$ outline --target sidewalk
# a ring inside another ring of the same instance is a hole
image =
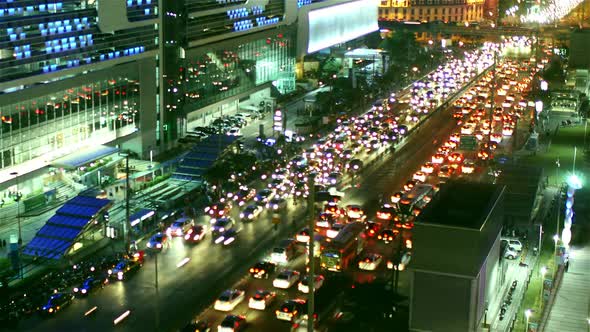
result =
[[[545,329],[548,332],[581,332],[588,331],[590,324],[588,320],[590,316],[590,244],[582,248],[572,248],[572,255],[568,272],[565,272],[559,288],[556,295],[556,299],[551,310]]]

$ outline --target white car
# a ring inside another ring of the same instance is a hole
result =
[[[364,270],[376,270],[377,268],[380,264],[382,260],[382,256],[378,254],[374,253],[372,253],[365,255],[358,263],[358,265],[359,269]]]
[[[233,128],[231,128],[227,133],[227,135],[232,136],[240,136],[241,134],[241,132],[239,128],[235,127]]]
[[[303,293],[309,293],[309,276],[305,276],[298,284],[298,290]],[[317,291],[321,286],[322,288],[325,279],[323,275],[318,275],[315,277],[314,290]]]
[[[248,305],[251,309],[261,310],[265,310],[276,298],[276,293],[265,290],[257,290],[254,296],[250,297]]]
[[[340,223],[334,223],[331,228],[329,228],[326,232],[326,237],[333,239],[334,238],[338,235],[340,231],[344,226],[344,224]]]
[[[286,270],[279,273],[279,274],[273,281],[273,286],[277,288],[286,289],[287,289],[293,286],[300,278],[300,274],[298,271],[290,270]]]
[[[505,252],[504,254],[504,258],[512,260],[518,258],[519,254],[517,250],[512,247],[508,247]]]
[[[220,311],[231,311],[240,303],[245,299],[245,292],[242,290],[234,289],[230,289],[223,292],[216,301],[214,305],[214,309]]]
[[[426,175],[425,173],[421,171],[418,171],[413,174],[413,179],[420,182],[426,182]]]

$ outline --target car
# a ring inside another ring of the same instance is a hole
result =
[[[228,132],[227,130],[227,135],[232,136],[240,136],[241,134],[240,128],[234,127],[235,128],[231,128]]]
[[[364,270],[370,270],[368,271],[376,270],[380,264],[382,260],[382,256],[380,254],[372,253],[368,253],[367,255],[366,253],[358,263],[358,265],[359,269]]]
[[[273,280],[273,286],[277,288],[286,289],[287,289],[293,286],[300,278],[300,274],[298,271],[290,270],[285,270],[281,272],[280,272],[278,276]]]
[[[245,293],[243,290],[235,289],[228,289],[223,292],[214,303],[214,309],[220,311],[231,311],[240,303],[245,300]]]
[[[232,243],[236,240],[237,235],[239,231],[235,228],[230,228],[221,233],[218,233],[217,237],[214,237],[214,243],[216,244],[220,244],[220,243],[226,246]]]
[[[268,279],[268,278],[276,269],[277,265],[271,262],[267,261],[262,261],[257,263],[249,269],[249,272],[252,277],[259,279]]]
[[[346,214],[350,221],[363,221],[367,218],[361,206],[353,204],[351,204],[346,206]]]
[[[298,290],[303,293],[309,293],[309,276],[305,276],[298,284]],[[316,275],[315,277],[314,290],[316,291],[323,286],[324,280],[325,280],[324,276],[320,275]]]
[[[218,202],[206,207],[204,211],[211,218],[209,222],[214,223],[217,219],[222,218],[228,215],[231,210],[231,205],[226,203]]]
[[[378,209],[376,213],[376,218],[380,220],[384,220],[387,221],[392,219],[395,213],[395,208],[391,205],[387,204],[383,204],[381,208]]]
[[[523,248],[523,246],[519,239],[509,238],[502,237],[500,241],[504,244],[506,244],[510,247],[519,252],[521,252]]]
[[[284,302],[275,312],[276,318],[280,320],[291,321],[296,319],[303,313],[305,313],[306,308],[306,301],[302,299],[292,299]]]
[[[104,278],[95,277],[91,276],[92,277],[87,277],[82,283],[82,284],[78,286],[73,289],[74,293],[78,296],[86,296],[90,294],[91,292],[100,288],[104,287],[105,284],[109,282],[107,278],[102,279]]]
[[[326,230],[326,237],[332,239],[336,237],[342,228],[344,228],[345,224],[341,223],[334,223],[330,228]]]
[[[258,217],[263,210],[263,208],[259,205],[250,205],[245,208],[243,212],[240,213],[240,217],[243,222],[247,222],[252,221]]]
[[[113,269],[109,269],[108,272],[109,278],[114,279],[121,281],[125,280],[129,277],[135,273],[141,268],[142,264],[140,261],[133,260],[127,259],[122,259]]]
[[[426,182],[426,177],[427,177],[426,173],[425,173],[421,171],[418,171],[413,174],[413,180],[415,180],[424,183],[422,182]]]
[[[41,309],[42,313],[47,314],[52,314],[56,313],[61,310],[62,310],[70,304],[75,297],[71,294],[60,292],[51,295],[47,303],[42,306]]]
[[[365,234],[366,232],[367,236],[372,237],[376,236],[379,231],[381,227],[381,223],[377,222],[369,221],[366,224],[366,229]]]
[[[180,332],[211,332],[211,325],[209,322],[205,321],[195,321],[186,325]]]
[[[188,230],[184,236],[185,241],[194,243],[199,242],[206,236],[207,229],[206,226],[202,225],[197,225],[192,227]]]
[[[263,189],[258,192],[254,198],[254,199],[258,204],[265,205],[274,197],[274,191],[270,189]]]
[[[181,218],[175,221],[167,228],[166,233],[169,237],[176,236],[183,236],[185,232],[193,226],[194,226],[194,222],[192,218],[188,218],[184,217],[186,218]]]
[[[160,250],[162,249],[167,240],[167,235],[160,232],[159,232],[150,237],[150,238],[146,244],[147,248],[153,249]]]
[[[449,178],[452,176],[453,172],[453,168],[448,165],[443,165],[438,172],[437,176],[440,178],[445,179]]]
[[[234,219],[230,218],[220,218],[214,222],[211,228],[211,229],[213,240],[214,240],[219,237],[219,235],[229,229],[233,228],[235,225]]]
[[[276,211],[285,208],[287,204],[287,202],[284,198],[276,197],[274,198],[273,198],[266,204],[267,208],[269,208],[274,211]]]
[[[515,248],[508,246],[510,247],[507,247],[504,253],[504,258],[512,260],[516,259],[519,255],[519,253]]]
[[[426,174],[432,174],[434,171],[434,165],[430,162],[426,162],[425,164],[421,166],[421,172],[425,173]]]
[[[378,240],[382,240],[383,242],[387,244],[393,242],[399,232],[400,231],[389,229],[385,229],[381,231],[377,237]]]
[[[470,174],[474,173],[475,169],[475,163],[472,161],[465,161],[463,165],[461,167],[461,172],[464,174]]]
[[[431,159],[431,163],[434,164],[442,164],[445,160],[445,155],[440,153],[436,153],[438,154],[433,155]]]
[[[263,290],[257,290],[255,294],[250,298],[248,304],[249,308],[259,310],[265,310],[269,305],[273,303],[276,298],[276,293],[271,291]]]
[[[241,331],[245,328],[247,323],[246,320],[245,316],[239,315],[235,315],[231,314],[226,316],[218,327],[218,332],[234,332]]]
[[[310,233],[309,228],[306,227],[297,233],[295,238],[297,242],[304,243],[309,243],[310,237]]]
[[[231,198],[233,200],[238,202],[238,206],[243,206],[251,199],[256,195],[256,193],[255,189],[249,189],[245,186],[242,186]]]

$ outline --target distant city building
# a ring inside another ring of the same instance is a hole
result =
[[[379,20],[402,21],[407,21],[430,22],[434,21],[453,22],[478,22],[484,19],[484,4],[485,0],[381,0],[379,7]]]
[[[408,267],[411,274],[410,312],[409,331],[451,331],[455,332],[470,331],[479,331],[483,325],[487,310],[494,310],[490,306],[498,296],[502,296],[501,287],[507,281],[503,280],[505,272],[501,251],[501,235],[503,215],[503,198],[504,188],[496,185],[477,183],[449,182],[441,187],[440,191],[418,217],[413,233],[414,249],[412,264]]]

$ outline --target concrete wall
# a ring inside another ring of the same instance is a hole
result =
[[[471,331],[469,327],[469,317],[471,298],[471,287],[472,279],[412,271],[412,292],[411,299],[410,331],[455,332]]]

